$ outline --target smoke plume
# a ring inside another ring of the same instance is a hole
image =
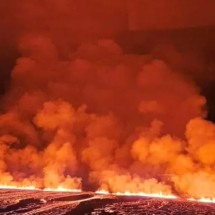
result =
[[[19,6],[21,11],[27,8],[29,12],[34,10],[34,16],[43,23],[39,24],[32,19],[32,14],[20,15],[17,21],[25,26],[21,33],[17,33],[20,56],[16,60],[16,64],[11,73],[10,86],[1,101],[0,130],[0,184],[6,185],[25,186],[33,185],[37,187],[53,188],[62,187],[73,189],[103,189],[116,192],[175,193],[179,195],[197,197],[215,197],[215,174],[214,170],[215,158],[215,124],[205,120],[207,114],[206,107],[206,100],[200,93],[200,89],[195,83],[183,70],[183,65],[176,59],[174,66],[163,58],[150,52],[146,54],[126,53],[113,36],[125,28],[125,15],[123,8],[127,7],[124,1],[111,2],[107,5],[102,1],[94,1],[94,5],[87,9],[83,2],[76,5],[76,1],[47,1],[44,9],[39,5],[39,1],[27,1]],[[70,2],[79,9],[73,13],[69,11]],[[112,24],[115,19],[111,13],[120,15],[113,27]],[[53,16],[47,16],[45,12],[53,9]],[[78,10],[82,11],[83,17],[78,15]],[[62,34],[60,28],[61,24],[65,30]],[[83,32],[89,32],[86,40]],[[22,16],[31,18],[24,21]],[[57,17],[63,13],[65,17]],[[66,20],[72,20],[72,25]],[[83,18],[77,21],[76,17]],[[110,10],[105,10],[106,5]],[[107,19],[112,16],[112,20]]]

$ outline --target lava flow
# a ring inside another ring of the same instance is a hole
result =
[[[203,197],[198,199],[194,198],[182,198],[178,196],[169,194],[163,194],[162,192],[158,193],[147,193],[139,192],[135,193],[127,191],[125,192],[120,192],[112,193],[108,191],[104,190],[97,190],[95,193],[95,194],[111,196],[122,196],[127,197],[125,196],[132,197],[145,197],[150,198],[169,199],[176,199],[180,200],[181,199],[194,202],[209,203],[215,203],[215,198],[205,198]],[[61,192],[72,193],[81,193],[82,191],[83,190],[75,189],[71,189],[59,186],[60,187],[52,188],[46,188],[40,189],[33,186],[14,186],[4,185],[0,185],[0,189],[7,190],[11,190],[36,191],[52,192],[56,192],[63,193]]]
[[[78,193],[83,191],[79,189],[71,189],[60,186],[59,186],[55,188],[38,188],[34,186],[20,186],[10,185],[12,186],[8,185],[0,185],[0,189],[11,190],[30,190],[34,191],[33,190],[37,191],[54,192],[73,192]]]
[[[94,193],[98,194],[107,195],[124,196],[134,196],[145,197],[156,198],[171,199],[175,199],[180,198],[174,195],[167,195],[166,193],[166,195],[160,192],[161,193],[145,193],[141,192],[133,193],[128,191],[124,192],[121,192],[111,193],[107,191],[103,190],[99,190]]]
[[[0,185],[0,189],[4,189],[8,190],[12,189],[17,190],[41,190],[39,189],[34,186],[22,186],[8,185]]]
[[[128,196],[145,197],[153,198],[170,199],[181,199],[189,201],[197,202],[208,203],[215,203],[215,198],[205,198],[203,197],[198,199],[196,198],[183,198],[179,196],[169,194],[164,194],[160,192],[161,193],[146,193],[140,192],[134,193],[127,191],[128,192],[123,192],[111,193],[105,190],[99,190],[95,192],[96,194],[107,195],[124,196]]]
[[[73,192],[78,193],[83,191],[79,189],[73,189],[65,188],[60,186],[56,188],[45,188],[41,190],[45,191],[58,192]]]
[[[191,201],[197,202],[196,201],[198,202],[207,203],[215,203],[215,198],[207,198],[203,197],[199,199],[191,198],[189,198],[186,200]]]

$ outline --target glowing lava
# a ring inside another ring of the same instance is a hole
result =
[[[104,195],[110,195],[112,193],[107,192],[109,191],[103,190],[98,190],[94,193]]]
[[[215,203],[215,198],[207,198],[203,197],[199,199],[191,198],[186,199],[189,201],[199,202],[206,203]]]
[[[153,198],[170,199],[180,199],[180,197],[175,195],[169,194],[163,194],[162,192],[156,193],[147,193],[141,192],[135,193],[127,191],[125,192],[121,192],[111,193],[105,190],[99,190],[95,192],[96,194],[107,195],[124,196],[130,196],[147,197]],[[190,201],[205,203],[215,203],[215,198],[207,198],[203,197],[199,199],[193,198],[188,198],[185,200]]]
[[[0,189],[9,189],[24,190],[41,190],[39,189],[34,186],[22,186],[8,185],[0,185]]]
[[[150,197],[158,198],[173,199],[177,199],[178,197],[174,195],[170,195],[164,194],[160,192],[161,193],[151,193],[151,194],[140,192],[136,193],[128,192],[128,191],[123,193],[121,192],[114,193],[116,194],[114,195],[121,196],[135,196]]]
[[[136,193],[130,192],[129,191],[123,192],[109,193],[108,191],[104,190],[100,190],[96,191],[97,194],[108,195],[125,196],[132,196],[149,197],[157,198],[172,199],[177,199],[178,197],[174,195],[168,194],[163,194],[162,192],[158,193],[150,193],[152,194],[141,192]]]
[[[142,197],[156,198],[165,199],[180,199],[180,197],[172,194],[165,194],[161,192],[157,193],[152,193],[136,192],[138,193],[126,191],[127,192],[120,192],[112,193],[106,190],[98,190],[94,193],[101,195],[123,196],[128,196],[133,197],[131,196]],[[0,185],[0,189],[15,190],[26,190],[50,192],[64,192],[79,193],[83,191],[80,189],[72,189],[66,188],[62,186],[59,186],[55,188],[46,188],[40,189],[34,186],[25,186],[7,185]],[[196,198],[191,198],[193,197],[185,199],[188,201],[206,203],[214,203],[215,205],[215,198],[207,198],[203,197],[198,199]]]
[[[8,185],[0,185],[0,189],[16,190],[30,190],[50,192],[80,192],[83,190],[77,189],[71,189],[60,186],[59,186],[55,188],[46,188],[40,189],[34,186],[24,186]]]
[[[44,188],[43,191],[60,192],[82,192],[82,190],[78,189],[71,189],[60,186],[56,188]]]

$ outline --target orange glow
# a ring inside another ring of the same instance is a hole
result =
[[[215,203],[215,198],[205,198],[203,197],[199,199],[191,198],[186,199],[189,201],[192,201],[206,203]]]
[[[136,192],[138,193],[126,191],[127,192],[120,192],[112,193],[108,191],[104,190],[98,190],[94,193],[97,194],[102,195],[121,196],[126,196],[130,197],[134,196],[139,197],[158,198],[163,199],[181,199],[180,197],[172,194],[165,194],[161,192],[156,193],[152,193]],[[54,188],[46,188],[40,189],[34,186],[24,186],[6,185],[0,185],[0,189],[13,190],[39,191],[50,192],[64,192],[79,193],[83,191],[79,189],[71,189],[59,186],[60,187]],[[205,198],[203,197],[198,199],[196,198],[191,197],[186,199],[188,201],[206,203],[214,203],[215,205],[215,198]]]
[[[98,190],[94,193],[104,195],[110,195],[112,193],[107,192],[109,191],[103,190]]]
[[[8,185],[0,185],[0,189],[8,189],[23,190],[41,190],[39,189],[34,186],[22,186]]]
[[[6,189],[11,190],[9,189],[16,190],[35,190],[49,192],[79,192],[83,191],[79,189],[73,189],[67,188],[60,186],[56,188],[45,188],[41,189],[34,186],[24,186],[8,185],[0,185],[0,189]]]
[[[83,190],[77,189],[71,189],[59,186],[60,187],[54,188],[44,188],[43,191],[60,192],[80,192]]]
[[[125,192],[121,192],[111,193],[105,190],[100,190],[96,191],[97,194],[108,195],[125,196],[131,196],[148,197],[156,198],[173,199],[177,199],[178,197],[174,195],[163,194],[162,192],[158,193],[150,193],[138,192],[136,193],[127,191]]]
[[[157,198],[172,199],[177,199],[178,197],[174,195],[169,195],[161,193],[163,192],[157,193],[152,193],[150,194],[141,192],[135,193],[133,193],[128,191],[123,193],[119,192],[115,193],[115,195],[120,196],[133,196],[148,197]]]
[[[111,193],[105,190],[99,190],[95,192],[96,194],[107,195],[124,196],[129,196],[146,197],[153,198],[170,199],[181,199],[181,197],[174,195],[163,194],[162,192],[158,193],[147,193],[139,192],[135,193],[127,191],[125,192],[121,192]],[[205,203],[215,203],[215,198],[205,198],[203,197],[199,199],[193,198],[188,198],[185,200],[189,201]]]
[[[214,202],[215,192],[215,124],[206,120],[206,100],[194,80],[190,80],[189,72],[213,71],[213,63],[203,70],[204,59],[199,61],[199,56],[193,59],[189,51],[185,56],[182,50],[178,51],[168,43],[158,47],[139,46],[134,39],[138,52],[133,52],[122,45],[115,37],[105,35],[118,35],[118,29],[124,29],[124,21],[117,21],[123,19],[126,13],[121,10],[127,7],[126,1],[120,0],[103,1],[97,0],[92,4],[88,5],[69,0],[62,1],[56,0],[46,2],[44,8],[38,3],[30,3],[26,0],[26,4],[19,12],[20,16],[13,16],[26,24],[26,30],[20,37],[16,45],[19,54],[15,65],[8,78],[9,82],[4,94],[0,96],[0,183],[3,189],[12,189],[35,190],[59,192],[81,192],[83,186],[89,189],[100,188],[97,194],[121,196],[138,196],[158,198],[177,199],[175,195],[192,197],[202,202]],[[31,18],[33,26],[39,31],[32,31],[27,26],[31,26]],[[37,24],[42,23],[42,29],[49,29],[42,32]],[[160,51],[172,56],[160,56]],[[28,17],[32,12],[38,19]],[[77,38],[84,36],[83,40],[79,43]],[[47,11],[54,11],[50,17]],[[64,32],[59,26],[68,30]],[[195,68],[186,67],[191,64]],[[142,39],[147,43],[147,37]],[[65,12],[65,16],[58,17]],[[21,24],[18,29],[23,29]],[[92,35],[92,40],[87,35]],[[149,23],[150,18],[145,20]],[[163,6],[162,3],[155,4]]]

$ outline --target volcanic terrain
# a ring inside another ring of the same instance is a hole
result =
[[[124,196],[105,195],[88,192],[75,193],[69,192],[48,192],[37,190],[24,190],[2,189],[0,191],[0,214],[8,215],[15,214],[20,214],[31,215],[35,214],[40,215],[44,214],[61,215],[92,215],[113,214],[128,215],[126,214],[135,215],[145,215],[149,214],[160,215],[188,215],[192,214],[201,215],[211,215],[215,214],[215,204],[211,203],[204,203],[179,199],[150,198],[148,197]]]

